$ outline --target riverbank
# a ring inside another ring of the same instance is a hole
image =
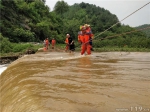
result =
[[[25,55],[29,54],[33,54],[36,52],[34,50],[30,49],[26,50],[25,52],[11,53],[13,52],[4,54],[1,56],[0,57],[0,65],[5,64],[9,64],[19,58]]]
[[[37,52],[44,52],[43,49],[44,48],[38,48],[37,50],[33,50],[29,49],[27,50],[23,53],[6,53],[5,55],[1,56],[0,57],[0,64],[8,64],[21,57],[24,55],[29,54],[33,54]],[[92,48],[95,50],[91,52],[150,52],[150,49],[146,48],[135,48],[121,47],[123,48],[117,47],[104,47],[100,48]],[[65,48],[64,44],[60,45],[62,44],[58,45],[57,45],[55,49],[50,49],[45,52],[49,52],[56,51],[60,52],[64,52]],[[76,51],[80,51],[80,49],[81,49],[78,45],[75,50]]]

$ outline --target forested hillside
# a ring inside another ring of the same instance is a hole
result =
[[[83,3],[78,4],[74,4],[74,5],[69,7],[68,11],[67,11],[60,15],[63,19],[64,27],[66,27],[65,30],[65,32],[70,32],[73,37],[77,37],[77,31],[79,30],[79,26],[82,25],[86,24],[90,24],[92,28],[92,31],[96,34],[97,34],[103,31],[111,26],[117,22],[118,22],[118,17],[117,19],[116,15],[111,14],[111,13],[103,8],[97,7],[96,6],[91,4],[85,3],[81,2]],[[116,28],[117,30],[120,26],[120,24],[117,25],[117,26],[111,29],[110,28],[110,32],[116,32]],[[61,9],[60,7],[59,10]]]
[[[136,29],[140,29],[150,27],[150,24],[146,24],[136,27]],[[147,36],[148,37],[150,38],[150,28],[148,29],[142,30],[142,32],[144,32]]]
[[[105,37],[132,31],[136,29],[126,25],[118,24],[101,35],[99,35],[99,34],[113,25],[118,22],[118,20],[117,16],[105,9],[95,5],[86,3],[75,4],[71,6],[70,6],[64,1],[59,1],[55,4],[54,11],[51,11],[48,6],[45,5],[45,0],[0,0],[1,4],[0,5],[1,14],[0,25],[1,29],[0,34],[1,32],[1,38],[9,38],[6,40],[14,43],[23,42],[38,42],[42,41],[42,43],[44,39],[48,37],[50,39],[55,38],[58,44],[59,43],[64,43],[66,33],[69,33],[77,42],[77,36],[79,29],[80,26],[86,24],[90,24],[93,32],[95,36],[95,38],[93,41],[93,45],[98,48],[100,47],[104,47],[108,46],[111,47],[115,46],[120,47],[127,45],[128,47],[143,48],[150,48],[150,39],[145,37],[147,36],[144,33],[140,31],[125,35],[121,35],[114,38],[106,39],[102,40],[104,41],[98,41],[102,38],[106,38]],[[0,45],[4,45],[6,44],[2,44]],[[4,40],[6,39],[1,39]]]
[[[38,0],[1,0],[1,7],[0,5],[1,11],[1,18],[0,22],[1,26],[1,32],[4,37],[8,37],[11,42],[20,42],[39,41],[43,40],[47,37],[52,37],[54,36],[59,38],[60,35],[61,37],[61,31],[59,27],[61,19],[56,16],[55,13],[51,13],[48,11],[50,11],[48,7],[46,6],[45,5],[44,1]]]

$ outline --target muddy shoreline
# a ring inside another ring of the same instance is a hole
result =
[[[7,64],[9,64],[14,61],[18,59],[19,58],[20,58],[25,55],[35,54],[35,51],[30,49],[28,50],[24,53],[20,53],[16,55],[0,56],[0,65]]]

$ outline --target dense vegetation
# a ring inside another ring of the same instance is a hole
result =
[[[142,29],[147,28],[149,28],[141,31],[143,32],[147,35],[146,36],[150,38],[150,27],[149,29],[150,25],[150,24],[146,24],[136,27],[136,29]]]
[[[95,38],[93,41],[94,48],[105,47],[125,47],[123,46],[134,48],[150,48],[150,38],[148,29],[146,34],[140,31],[133,33],[125,35],[121,35],[114,38],[105,39],[102,41],[100,41],[101,38],[105,38],[109,36],[113,36],[114,35],[132,31],[136,29],[129,26],[118,24],[101,35],[98,35],[111,26],[118,22],[118,17],[105,9],[91,4],[85,3],[75,4],[70,6],[64,1],[59,1],[55,4],[54,11],[51,11],[49,7],[45,5],[45,0],[0,0],[0,8],[1,12],[0,27],[1,27],[0,36],[1,43],[0,48],[2,53],[13,52],[15,51],[18,52],[17,50],[11,50],[15,48],[13,43],[28,42],[43,42],[44,39],[48,37],[50,39],[55,38],[58,44],[63,44],[64,42],[66,33],[69,33],[77,42],[77,33],[79,30],[80,25],[84,25],[86,23],[91,25]],[[28,47],[33,47],[29,45]]]
[[[1,55],[14,55],[23,54],[27,52],[29,50],[35,51],[35,52],[39,49],[37,48],[44,46],[42,44],[28,43],[18,43],[20,44],[16,43],[12,43],[7,39],[9,38],[4,38],[0,33],[0,45]]]
[[[55,13],[51,13],[49,12],[49,8],[46,6],[45,5],[43,1],[39,0],[1,0],[1,7],[0,5],[1,11],[1,22],[0,20],[1,28],[1,32],[4,37],[8,37],[11,42],[28,42],[39,41],[43,40],[47,37],[54,37],[58,38],[60,37],[62,33],[60,32],[59,25],[59,21],[61,21],[61,18],[58,18]]]

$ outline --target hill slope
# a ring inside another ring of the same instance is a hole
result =
[[[142,25],[134,28],[139,29],[140,29],[148,27],[150,27],[150,24],[146,24]],[[150,38],[150,29],[145,29],[147,30],[142,30],[142,33],[143,31],[146,35],[146,36]]]

